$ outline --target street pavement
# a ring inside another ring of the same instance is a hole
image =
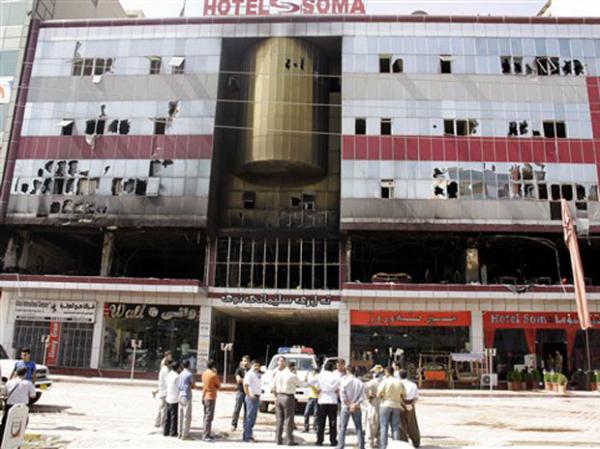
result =
[[[135,383],[129,386],[127,382],[98,384],[63,381],[55,383],[53,389],[45,394],[31,412],[25,449],[111,449],[196,448],[200,447],[231,448],[251,447],[259,449],[279,447],[274,444],[274,413],[259,414],[255,430],[256,443],[242,443],[241,438],[241,424],[236,432],[229,432],[234,393],[222,392],[217,401],[216,418],[214,426],[218,439],[212,443],[200,442],[202,418],[200,392],[196,392],[193,402],[192,441],[181,441],[175,438],[163,437],[161,431],[153,426],[158,404],[152,397],[150,385]],[[500,447],[523,448],[600,448],[600,393],[580,393],[562,397],[538,393],[511,395],[496,394],[489,396],[484,392],[440,392],[426,391],[416,407],[422,434],[422,447],[434,449],[443,448],[484,448]],[[296,431],[296,440],[304,446],[311,447],[315,442],[314,434],[306,434]],[[346,448],[356,448],[355,432],[351,432]],[[389,448],[411,447],[399,443],[390,443]],[[302,429],[302,417],[298,414],[296,421],[298,429]]]

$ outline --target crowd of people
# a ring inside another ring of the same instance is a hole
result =
[[[305,407],[303,433],[316,432],[316,446],[324,445],[326,424],[329,430],[329,442],[333,447],[344,449],[350,420],[354,426],[359,449],[364,449],[367,442],[372,449],[387,449],[389,434],[394,440],[411,441],[414,447],[420,447],[420,436],[415,407],[418,397],[418,388],[408,377],[407,372],[397,365],[385,368],[379,365],[372,368],[367,379],[359,377],[354,367],[347,367],[343,359],[326,362],[321,370],[315,369],[304,379],[300,379],[294,363],[282,356],[277,359],[277,367],[268,388],[275,397],[275,413],[276,417],[275,442],[279,445],[299,445],[294,437],[296,402],[295,395],[298,387],[308,386],[310,393]],[[197,388],[188,360],[182,363],[172,360],[171,352],[167,352],[161,363],[158,386],[155,392],[160,402],[158,415],[154,424],[163,429],[163,435],[189,439],[189,434],[192,410],[192,391]],[[244,356],[234,374],[236,385],[235,400],[230,430],[236,431],[243,411],[243,424],[242,441],[255,442],[253,431],[259,410],[260,397],[263,390],[261,379],[261,363]],[[214,360],[210,360],[202,376],[202,402],[204,415],[202,441],[213,441],[212,427],[218,391],[221,385]]]

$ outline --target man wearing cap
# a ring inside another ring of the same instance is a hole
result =
[[[380,400],[377,395],[378,388],[383,378],[383,367],[380,365],[375,365],[371,370],[373,378],[365,385],[365,401],[366,431],[367,439],[371,448],[374,449],[379,447],[379,416]]]

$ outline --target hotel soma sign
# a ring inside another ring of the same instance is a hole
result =
[[[364,0],[204,0],[204,16],[258,16],[281,15],[365,15],[366,11],[364,3]]]

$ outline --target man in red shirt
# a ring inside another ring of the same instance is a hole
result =
[[[211,434],[212,420],[213,422],[214,417],[217,393],[221,386],[216,367],[216,362],[213,360],[209,360],[207,364],[207,368],[202,376],[203,397],[202,397],[204,409],[204,417],[203,440],[206,441],[213,441],[214,437]]]

